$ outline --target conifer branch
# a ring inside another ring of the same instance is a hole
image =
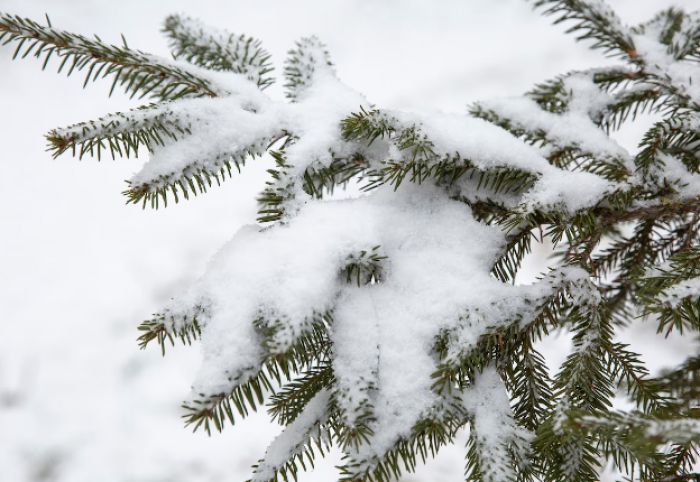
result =
[[[645,134],[640,145],[641,149],[635,159],[636,167],[644,173],[648,175],[654,167],[658,168],[660,164],[660,157],[661,153],[676,154],[681,153],[687,148],[696,147],[700,141],[700,113],[685,110],[677,111],[673,115],[655,123]]]
[[[657,382],[649,377],[648,371],[637,354],[628,350],[628,345],[620,343],[613,343],[605,346],[609,365],[609,369],[611,377],[626,388],[627,393],[639,408],[646,413],[657,413],[668,407],[668,400],[662,394]]]
[[[286,94],[289,99],[296,102],[303,93],[311,84],[314,80],[314,76],[327,74],[334,75],[333,64],[324,44],[316,37],[307,37],[296,42],[295,48],[289,51],[287,60],[285,63],[284,70]]]
[[[182,314],[175,313],[169,310],[159,313],[154,314],[152,318],[143,322],[139,325],[138,330],[142,333],[137,340],[141,349],[146,349],[150,342],[155,340],[160,347],[162,355],[165,355],[166,341],[173,347],[176,339],[179,339],[183,345],[190,345],[201,336],[201,325],[209,317],[209,311],[203,303],[195,306],[190,312]]]
[[[323,389],[330,389],[333,384],[334,380],[332,368],[327,361],[321,361],[318,365],[314,365],[302,373],[299,377],[292,380],[283,386],[271,396],[268,405],[268,412],[273,420],[275,420],[281,424],[286,425],[297,417],[312,398]]]
[[[379,459],[357,460],[351,456],[345,456],[339,469],[341,474],[340,482],[352,482],[356,480],[363,480],[369,482],[388,482],[400,478],[402,474],[415,472],[418,461],[423,462],[436,455],[440,448],[452,442],[459,429],[466,421],[463,414],[447,413],[441,418],[426,418],[416,423],[408,437],[399,441]]]
[[[564,362],[560,371],[554,379],[555,396],[563,397],[573,406],[591,413],[605,413],[611,405],[611,401],[614,394],[612,382],[608,376],[607,367],[602,356],[610,345],[613,332],[609,317],[595,310],[585,314],[581,313],[574,329],[574,349]]]
[[[665,100],[660,89],[655,86],[645,86],[643,85],[639,87],[634,86],[628,89],[623,90],[614,94],[612,102],[608,104],[597,123],[608,132],[619,130],[628,119],[635,119],[640,115],[644,113],[652,113],[657,112],[663,109],[665,105]]]
[[[493,194],[522,192],[531,187],[536,178],[535,174],[506,166],[497,166],[490,169],[477,169],[469,159],[464,159],[458,154],[443,154],[436,152],[434,144],[418,125],[404,125],[395,118],[377,109],[368,110],[362,107],[359,113],[354,113],[343,120],[341,127],[344,139],[351,141],[363,141],[369,146],[380,138],[393,143],[401,154],[399,158],[383,160],[379,166],[370,168],[365,175],[369,180],[364,189],[369,191],[387,183],[397,188],[406,180],[419,184],[433,180],[440,184],[451,186],[464,176],[476,182],[476,188],[490,190]]]
[[[260,40],[244,35],[238,35],[208,27],[198,20],[179,15],[170,15],[165,20],[163,30],[169,40],[171,50],[176,58],[182,58],[189,62],[211,70],[232,72],[244,75],[262,89],[266,88],[274,82],[273,78],[267,75],[274,70],[270,60],[270,54],[263,49]]]
[[[577,40],[593,40],[593,49],[601,49],[610,54],[618,56],[625,55],[634,60],[637,56],[634,44],[629,33],[613,10],[606,3],[596,0],[537,0],[534,4],[536,8],[542,8],[545,15],[551,15],[555,17],[555,23],[572,22],[572,26],[568,28],[567,33],[575,33]]]
[[[513,234],[511,234],[501,256],[494,264],[492,268],[492,273],[500,280],[504,282],[515,283],[515,278],[526,255],[530,253],[532,240],[537,238],[536,231],[529,228],[525,228]]]
[[[257,199],[259,205],[257,221],[261,223],[269,223],[279,221],[286,215],[286,203],[294,198],[298,193],[298,189],[315,199],[321,199],[325,196],[332,195],[337,186],[344,187],[350,180],[359,178],[367,170],[367,165],[360,154],[355,154],[349,158],[335,157],[329,165],[317,165],[312,163],[304,170],[300,181],[294,178],[291,173],[294,166],[288,165],[285,149],[295,141],[292,136],[288,136],[281,147],[277,150],[269,152],[275,162],[275,167],[268,170],[271,179],[267,181],[267,185]]]
[[[386,257],[381,254],[381,246],[375,246],[368,250],[363,250],[356,254],[352,254],[348,257],[346,266],[341,270],[341,277],[348,283],[354,283],[357,287],[381,282],[384,276],[382,262]]]
[[[696,355],[688,358],[681,364],[674,369],[663,372],[661,377],[656,381],[659,385],[659,389],[662,393],[666,393],[681,406],[684,413],[688,414],[697,418],[700,414],[700,356]]]
[[[108,152],[111,158],[137,156],[139,148],[143,145],[150,152],[157,146],[163,146],[166,141],[174,141],[191,133],[191,121],[183,119],[176,113],[161,104],[151,104],[124,113],[118,112],[92,121],[84,122],[51,131],[46,135],[50,150],[55,158],[68,151],[80,159],[86,155],[95,156],[100,161],[103,152]]]
[[[118,86],[132,97],[137,95],[141,98],[147,96],[163,100],[171,100],[188,96],[205,96],[214,97],[226,94],[226,88],[206,79],[193,69],[189,69],[166,59],[162,59],[130,48],[125,44],[121,47],[102,42],[99,38],[92,39],[43,25],[29,19],[2,13],[0,17],[0,43],[4,45],[12,43],[16,45],[14,58],[32,56],[43,61],[42,67],[44,70],[53,56],[60,61],[58,69],[59,74],[65,69],[68,76],[77,71],[85,71],[84,87],[90,82],[103,78],[112,77],[112,86],[110,93]]]
[[[672,7],[660,12],[647,22],[641,24],[634,29],[635,33],[644,34],[646,33],[655,34],[659,42],[667,47],[667,53],[671,55],[678,60],[682,60],[693,56],[700,47],[700,19],[697,12],[688,13],[676,8]]]
[[[212,427],[221,432],[227,422],[234,425],[238,416],[245,418],[265,402],[266,396],[276,393],[275,385],[291,380],[297,375],[310,369],[317,363],[321,363],[328,358],[330,346],[327,330],[327,326],[330,321],[330,314],[322,314],[313,318],[304,333],[300,334],[291,346],[284,351],[276,351],[273,339],[276,325],[269,320],[260,319],[256,322],[264,338],[263,345],[267,354],[260,368],[249,367],[237,374],[230,374],[231,391],[210,394],[198,393],[196,397],[182,405],[186,412],[183,416],[186,426],[192,425],[194,432],[201,427],[210,435]]]
[[[317,450],[322,457],[329,451],[332,441],[332,430],[328,414],[332,411],[330,397],[327,391],[321,390],[308,403],[295,419],[288,423],[283,431],[269,446],[264,457],[253,466],[253,476],[249,482],[278,482],[280,475],[286,482],[291,476],[295,481],[300,468],[305,471],[313,468]]]
[[[593,482],[607,459],[629,479],[645,482],[691,480],[700,436],[698,417],[700,366],[697,355],[653,379],[638,354],[617,338],[619,328],[643,316],[655,318],[660,334],[700,332],[700,105],[694,85],[700,52],[700,16],[667,8],[648,22],[628,29],[602,0],[534,0],[556,22],[571,22],[569,31],[626,64],[569,73],[537,85],[522,98],[475,104],[468,116],[395,112],[377,109],[339,82],[325,46],[314,37],[298,41],[283,69],[289,102],[277,102],[260,91],[272,83],[270,58],[257,39],[207,28],[196,20],[177,15],[166,18],[164,31],[181,63],[55,29],[20,17],[0,14],[0,43],[16,46],[15,56],[60,59],[59,71],[84,71],[86,84],[106,76],[132,96],[150,96],[161,102],[52,131],[47,136],[52,154],[132,156],[145,146],[151,159],[128,183],[127,202],[156,207],[206,191],[252,158],[270,151],[275,164],[259,201],[258,222],[275,224],[242,232],[196,286],[199,303],[184,311],[167,309],[140,324],[139,346],[189,343],[204,337],[205,365],[193,397],[183,405],[185,423],[196,429],[219,430],[263,406],[284,429],[255,467],[252,482],[287,481],[310,467],[334,444],[344,452],[341,481],[393,481],[453,441],[458,428],[470,424],[465,478],[477,482]],[[533,240],[547,237],[556,246],[555,268],[531,286],[514,284]],[[573,349],[553,378],[536,343],[560,328],[573,332]],[[631,155],[611,138],[609,132],[649,111],[662,116],[645,134],[637,152]],[[327,197],[357,179],[362,195],[338,202]],[[622,413],[611,408],[616,392],[625,392],[636,408]],[[230,326],[246,327],[246,339],[235,339]],[[350,330],[364,326],[360,339]]]
[[[127,204],[141,204],[143,208],[149,206],[154,209],[158,209],[161,204],[166,208],[170,197],[178,204],[180,197],[185,199],[207,192],[215,183],[218,187],[226,179],[232,177],[234,168],[239,173],[248,159],[262,156],[272,144],[285,134],[282,133],[278,136],[261,139],[250,145],[233,150],[220,152],[210,157],[192,160],[181,170],[167,174],[158,174],[153,178],[149,178],[127,181],[128,188],[122,193],[127,197]]]
[[[266,182],[266,186],[257,198],[258,206],[258,212],[257,221],[261,223],[275,222],[281,220],[285,212],[285,202],[293,198],[295,185],[295,181],[290,178],[289,171],[290,167],[286,158],[285,148],[288,143],[293,142],[289,137],[278,150],[268,151],[275,163],[275,167],[267,171],[271,178]]]
[[[471,110],[472,115],[496,124],[532,144],[547,147],[549,151],[547,157],[550,163],[558,167],[570,170],[582,170],[593,173],[614,181],[622,181],[629,177],[631,173],[626,169],[624,160],[612,154],[603,156],[597,153],[587,151],[578,144],[567,144],[552,136],[544,129],[538,128],[532,129],[519,122],[502,115],[494,111],[477,104]]]

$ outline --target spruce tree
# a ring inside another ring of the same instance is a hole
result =
[[[15,47],[15,57],[32,57],[69,75],[82,73],[85,85],[101,79],[147,103],[138,108],[51,131],[46,135],[52,155],[131,157],[148,151],[149,160],[126,185],[126,202],[154,209],[206,192],[263,154],[275,159],[266,189],[259,196],[258,224],[243,228],[216,256],[201,279],[140,326],[139,346],[202,343],[203,361],[191,393],[183,405],[185,424],[207,431],[220,430],[262,407],[284,428],[252,470],[251,482],[295,479],[333,445],[342,451],[341,481],[395,481],[452,441],[460,427],[469,427],[465,477],[470,481],[595,481],[608,462],[628,481],[690,481],[700,477],[694,470],[700,436],[700,356],[652,378],[639,355],[617,337],[622,328],[637,323],[656,324],[661,339],[673,332],[696,337],[700,318],[700,15],[669,8],[643,24],[628,28],[602,0],[536,0],[536,8],[569,26],[568,32],[618,61],[617,65],[568,73],[540,84],[519,98],[476,103],[465,115],[409,113],[382,109],[340,82],[325,46],[315,37],[301,39],[288,54],[283,73],[287,101],[264,93],[273,82],[271,57],[256,38],[215,30],[184,16],[172,15],[163,23],[175,60],[156,57],[124,44],[113,45],[18,16],[0,13],[0,43]],[[556,246],[556,263],[532,285],[515,285],[515,278],[534,240],[544,233]],[[571,332],[574,347],[553,377],[537,344],[554,329]],[[644,112],[657,117],[633,153],[623,148],[609,135]],[[333,191],[359,185],[360,193],[339,200]]]

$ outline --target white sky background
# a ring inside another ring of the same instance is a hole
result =
[[[138,105],[119,94],[107,99],[108,81],[83,89],[80,73],[68,79],[51,71],[41,73],[38,61],[10,61],[11,49],[0,50],[0,385],[0,482],[55,481],[213,482],[243,480],[277,430],[262,414],[210,438],[181,427],[179,403],[186,397],[197,363],[197,348],[176,347],[162,360],[157,349],[138,351],[136,325],[202,272],[209,257],[243,224],[255,222],[255,194],[263,187],[266,161],[254,161],[243,173],[202,197],[155,212],[124,205],[123,184],[142,160],[77,161],[65,156],[53,161],[44,150],[43,134],[50,129]],[[537,82],[572,69],[599,65],[602,59],[533,11],[525,0],[398,0],[194,1],[0,0],[0,10],[41,19],[47,11],[55,26],[118,43],[122,32],[131,46],[167,56],[166,44],[158,30],[167,13],[184,12],[218,27],[258,36],[274,57],[279,77],[285,53],[300,36],[316,34],[327,43],[340,77],[379,106],[403,109],[439,109],[465,113],[467,104],[477,99],[520,94]],[[437,460],[405,481],[462,481],[463,447],[446,449]],[[672,5],[700,8],[700,0],[616,0],[610,2],[630,24],[644,20],[658,9]],[[302,481],[333,480],[333,456],[314,473],[301,476]],[[680,355],[657,351],[650,360],[656,366],[676,361]],[[633,144],[638,131],[625,131],[623,141]],[[553,342],[566,349],[566,339]],[[646,337],[646,346],[653,346],[654,338]]]

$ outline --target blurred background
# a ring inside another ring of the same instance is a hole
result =
[[[55,65],[42,72],[36,60],[11,61],[12,49],[0,49],[0,482],[58,481],[63,482],[195,482],[242,481],[279,429],[261,413],[212,437],[183,428],[179,408],[198,364],[198,347],[176,347],[162,359],[157,349],[138,351],[136,326],[201,273],[209,257],[242,226],[255,220],[255,196],[264,184],[268,159],[253,161],[241,174],[204,196],[156,212],[124,205],[123,184],[144,160],[76,160],[66,156],[53,160],[45,150],[43,135],[48,130],[139,104],[117,93],[108,99],[109,81],[82,88],[80,73],[69,79],[55,74]],[[401,109],[441,110],[461,113],[476,99],[518,95],[537,82],[570,70],[610,63],[533,11],[526,0],[295,0],[196,0],[145,1],[141,0],[0,0],[0,10],[42,20],[46,12],[57,27],[119,43],[122,32],[131,46],[167,57],[167,46],[158,29],[168,13],[179,12],[195,16],[214,26],[261,37],[280,71],[285,53],[297,38],[314,33],[327,43],[341,79],[379,106]],[[660,345],[652,327],[630,329],[631,340],[655,370],[679,361],[692,346],[687,339]],[[456,482],[463,479],[463,445],[462,440],[403,481]],[[638,23],[671,4],[690,9],[699,7],[697,0],[610,0],[626,23]],[[337,454],[333,454],[312,473],[301,475],[301,481],[334,481]],[[554,369],[568,350],[567,336],[552,337],[545,345]],[[618,133],[619,141],[632,150],[641,132],[639,126]],[[530,275],[544,269],[547,262],[542,254],[529,260]],[[275,87],[270,94],[282,98],[281,89]]]

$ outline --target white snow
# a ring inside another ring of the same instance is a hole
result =
[[[499,116],[509,119],[516,125],[531,131],[543,131],[548,139],[558,146],[571,146],[578,147],[583,151],[604,158],[618,158],[628,162],[631,155],[592,122],[588,115],[588,111],[578,105],[586,105],[591,99],[573,96],[574,100],[571,104],[572,110],[559,114],[548,112],[542,109],[535,101],[523,96],[519,97],[488,101],[479,103],[483,108],[496,112]],[[600,101],[593,100],[593,105]]]
[[[700,67],[694,62],[683,59],[678,60],[669,52],[667,46],[661,43],[658,38],[660,31],[652,27],[643,32],[633,35],[635,47],[640,58],[644,61],[646,70],[667,81],[679,92],[687,96],[691,103],[700,106],[700,88],[697,79],[700,74]]]
[[[9,158],[28,162],[5,162],[1,190],[9,201],[3,205],[2,220],[13,227],[3,246],[5,275],[2,294],[9,322],[3,327],[2,396],[14,386],[6,374],[21,373],[19,404],[1,406],[0,465],[11,480],[28,481],[42,466],[52,467],[55,480],[155,480],[183,477],[196,482],[244,476],[272,429],[258,418],[241,428],[211,439],[192,438],[178,423],[177,404],[190,375],[191,361],[185,350],[170,353],[166,361],[134,350],[134,320],[162,304],[162,300],[199,269],[205,257],[236,227],[254,218],[254,181],[261,185],[264,164],[248,170],[245,182],[233,181],[232,189],[213,192],[205,198],[155,215],[125,210],[116,194],[132,163],[93,167],[86,162],[74,169],[67,161],[51,164],[28,153],[41,151],[41,132],[72,118],[94,117],[105,111],[129,106],[119,95],[107,105],[99,88],[83,91],[51,75],[36,76],[36,65],[9,62],[7,51],[2,51],[4,106],[14,114],[3,119]],[[471,98],[526,90],[533,81],[598,60],[580,47],[576,55],[568,55],[573,47],[517,2],[448,2],[439,9],[407,1],[405,17],[397,18],[389,7],[345,2],[330,8],[324,3],[310,2],[292,6],[279,2],[269,11],[238,4],[235,9],[204,1],[185,7],[203,12],[210,22],[257,34],[272,44],[278,61],[294,38],[315,30],[332,44],[345,79],[351,79],[380,104],[403,109],[421,104],[458,111]],[[24,11],[39,19],[45,10],[66,25],[86,32],[110,30],[121,24],[132,44],[157,45],[156,22],[176,6],[145,6],[126,0],[96,9],[83,3],[25,2],[10,0],[6,9]],[[421,477],[427,480],[462,480],[463,447],[459,447]],[[371,288],[342,287],[337,298],[352,319],[352,305],[369,312]],[[299,166],[311,158],[327,163],[325,141],[300,152]],[[489,27],[500,21],[522,41],[502,43]],[[266,238],[253,226],[236,239],[242,245]],[[231,349],[226,338],[217,344],[211,335],[205,340],[212,352]],[[153,176],[170,173],[173,167],[164,160],[162,166],[151,166]],[[638,4],[628,8],[637,16],[659,6]],[[250,344],[240,358],[258,360],[257,346]],[[239,137],[224,138],[213,123],[214,138],[237,145]],[[438,33],[447,41],[438,47],[424,40]],[[245,310],[226,299],[221,305],[239,315]],[[330,480],[332,469],[323,469],[318,480]],[[320,133],[330,116],[308,131]],[[146,8],[143,16],[132,17],[125,12]],[[501,62],[518,48],[514,64]],[[41,283],[41,303],[36,303],[36,282]],[[561,189],[571,189],[573,183],[560,178]],[[594,189],[587,203],[593,203],[602,191]],[[29,103],[19,94],[31,91],[34,101]],[[314,136],[301,140],[293,148],[315,141]],[[289,442],[275,446],[288,454]],[[535,48],[545,48],[547,53],[531,55]],[[30,364],[29,374],[15,368]],[[56,82],[56,90],[45,88],[47,82]],[[233,294],[246,292],[246,288],[234,287]],[[470,29],[464,29],[464,18],[470,18]],[[417,57],[425,69],[415,69]],[[284,308],[295,312],[293,302]]]
[[[478,375],[474,384],[466,389],[461,396],[462,405],[467,412],[473,416],[473,422],[470,436],[475,437],[476,445],[480,458],[480,469],[485,482],[506,482],[511,479],[510,470],[503,464],[503,460],[509,460],[508,450],[510,445],[522,457],[532,434],[521,428],[515,423],[510,405],[510,398],[504,384],[495,368],[489,367]]]
[[[274,101],[241,75],[213,72],[219,76],[230,75],[228,93],[224,97],[184,99],[165,104],[161,109],[147,112],[152,116],[167,115],[190,127],[191,133],[179,136],[177,140],[166,138],[164,146],[156,146],[147,163],[130,179],[134,186],[146,185],[153,190],[178,180],[184,175],[190,176],[202,168],[216,173],[229,158],[241,162],[250,153],[260,156],[273,141],[289,135],[296,139],[286,151],[287,162],[292,168],[286,179],[298,185],[292,190],[302,199],[304,195],[299,185],[303,172],[311,165],[328,165],[333,159],[332,155],[348,155],[352,153],[340,137],[340,121],[367,102],[364,97],[340,83],[330,68],[318,69],[311,79],[315,82],[305,88],[294,103]],[[138,116],[145,115],[137,111]]]
[[[289,424],[283,430],[268,447],[263,458],[254,472],[251,482],[265,482],[274,479],[276,471],[283,467],[289,461],[290,456],[302,453],[304,446],[310,444],[322,436],[318,427],[328,418],[328,405],[330,398],[330,392],[321,389],[307,404],[301,413]]]
[[[504,239],[501,229],[477,223],[461,203],[447,199],[441,188],[404,183],[397,191],[385,186],[361,198],[338,201],[311,201],[289,222],[264,230],[246,227],[214,258],[207,273],[186,297],[194,304],[209,299],[211,316],[202,329],[203,363],[192,394],[225,392],[255,373],[261,366],[260,338],[252,328],[252,321],[262,315],[281,324],[272,337],[272,344],[279,352],[286,350],[307,328],[313,314],[332,311],[336,314],[331,330],[334,374],[338,381],[339,401],[349,423],[354,423],[356,413],[368,403],[375,420],[369,425],[375,435],[353,455],[362,461],[382,456],[399,438],[408,436],[413,425],[438,405],[438,396],[431,390],[432,376],[438,365],[432,349],[437,335],[444,329],[456,330],[455,343],[465,354],[479,336],[495,326],[518,321],[528,323],[535,315],[539,301],[561,285],[561,280],[580,283],[584,276],[577,270],[567,270],[540,283],[520,288],[499,282],[489,272]],[[379,245],[387,257],[383,282],[358,288],[338,276],[349,256]]]
[[[483,120],[452,114],[400,114],[399,118],[405,123],[416,122],[434,143],[439,153],[456,154],[471,161],[479,168],[511,167],[538,175],[537,182],[521,201],[528,207],[562,207],[571,212],[593,205],[603,196],[619,186],[591,173],[567,171],[552,166],[535,147],[526,144],[498,126]],[[516,98],[484,104],[489,108],[498,109],[500,114],[538,128],[558,130],[561,124],[566,124],[568,120],[546,118],[555,115],[544,112],[533,102],[524,98]],[[586,120],[597,131],[596,138],[607,139],[603,132]],[[546,123],[537,124],[543,117],[548,119]],[[617,145],[617,153],[624,152]],[[613,142],[608,139],[607,144]]]
[[[221,57],[221,61],[227,63],[233,71],[243,74],[251,81],[256,82],[264,76],[266,67],[261,65],[262,57],[266,53],[257,51],[260,41],[243,35],[238,35],[206,25],[200,20],[184,15],[171,15],[166,21],[168,27],[175,39],[170,38],[169,43],[171,50],[177,52],[181,47],[180,38],[187,38],[188,47],[188,53],[201,49],[205,49],[216,52]],[[221,76],[225,78],[229,76]]]
[[[689,171],[687,167],[678,159],[670,155],[661,153],[658,158],[663,162],[663,167],[658,174],[664,178],[676,188],[677,196],[682,199],[700,196],[700,173]]]
[[[662,292],[659,298],[660,301],[672,307],[678,306],[683,300],[689,297],[695,298],[700,296],[700,278],[694,278],[676,284]]]

